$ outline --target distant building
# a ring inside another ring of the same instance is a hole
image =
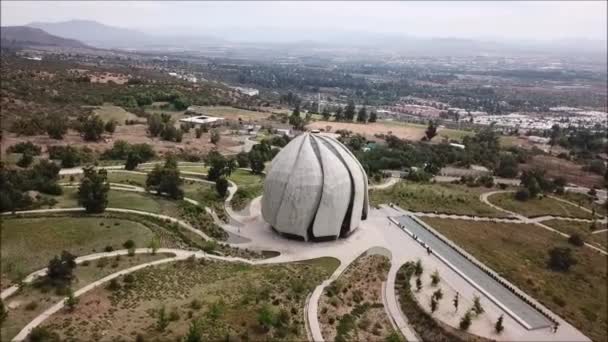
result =
[[[549,143],[550,139],[550,138],[543,137],[537,136],[528,136],[528,140],[531,142],[539,144],[545,144]]]
[[[240,92],[245,95],[251,96],[255,96],[259,95],[259,90],[254,88],[238,87],[231,87],[231,88]]]
[[[194,116],[180,119],[179,121],[182,122],[187,123],[191,123],[197,125],[206,125],[214,127],[219,126],[224,120],[224,118],[218,117],[207,116],[203,115],[198,115],[200,116]]]

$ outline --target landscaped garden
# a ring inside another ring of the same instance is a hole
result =
[[[307,336],[304,323],[304,304],[308,294],[334,271],[338,265],[337,259],[325,258],[287,264],[252,266],[244,264],[191,258],[185,261],[145,268],[83,295],[73,311],[65,309],[52,316],[42,326],[46,331],[58,334],[62,338],[76,338],[84,340],[116,340],[128,335],[130,340],[182,340],[184,336],[199,335],[204,340],[278,340],[286,341],[305,340]]]
[[[509,192],[505,193],[499,193],[489,196],[488,199],[491,203],[505,209],[522,215],[528,217],[533,217],[549,215],[569,217],[586,218],[591,218],[592,214],[578,207],[546,196],[542,196],[537,198],[531,198],[524,201],[517,200],[514,195],[514,193]]]
[[[478,222],[429,218],[424,218],[424,221],[530,295],[541,302],[554,312],[568,321],[590,338],[597,341],[605,339],[605,333],[608,328],[608,318],[607,289],[605,285],[608,280],[607,257],[587,247],[569,244],[565,238],[535,225],[521,224]]]
[[[368,341],[373,340],[378,341],[382,340],[399,341],[403,340],[400,334],[394,331],[384,307],[382,297],[382,284],[385,279],[391,264],[387,257],[380,255],[366,255],[355,260],[339,278],[326,288],[319,302],[319,309],[318,318],[321,325],[324,338],[329,341]]]
[[[484,216],[503,217],[508,215],[485,204],[480,201],[479,196],[483,193],[491,190],[484,187],[469,187],[465,185],[445,183],[417,183],[405,181],[401,181],[390,188],[385,190],[370,190],[370,200],[373,205],[386,204],[391,202],[407,210],[422,212],[434,212],[451,214]]]
[[[395,285],[397,296],[401,310],[408,319],[409,324],[423,341],[452,342],[463,342],[467,341],[476,342],[488,341],[487,339],[474,335],[470,334],[466,332],[474,319],[473,314],[469,314],[469,318],[467,323],[458,329],[448,325],[433,317],[433,305],[436,311],[440,305],[447,305],[438,303],[442,298],[444,302],[453,301],[453,298],[444,298],[444,294],[439,295],[441,289],[436,287],[439,284],[423,284],[422,277],[425,272],[423,265],[419,262],[409,262],[403,265],[398,271]],[[436,290],[432,295],[430,305],[430,311],[422,307],[427,303],[422,304],[416,297],[418,292],[420,292],[423,286],[435,286]],[[465,302],[459,304],[464,309],[460,312],[466,312]],[[460,298],[458,302],[464,302]],[[433,274],[431,278],[436,277]],[[463,317],[468,314],[464,313]],[[435,300],[435,304],[431,303]]]
[[[67,288],[57,288],[49,285],[42,277],[41,279],[31,284],[22,285],[19,291],[14,295],[8,298],[5,303],[10,309],[10,313],[2,324],[0,340],[4,341],[8,341],[12,338],[29,322],[51,306],[60,301],[66,294]],[[73,274],[74,278],[71,282],[71,287],[74,291],[79,289],[94,281],[102,278],[108,275],[133,266],[172,256],[169,254],[155,253],[157,254],[136,254],[132,256],[119,256],[103,258],[88,262],[82,263],[75,267]]]

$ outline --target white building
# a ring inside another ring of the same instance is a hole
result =
[[[281,150],[273,160],[265,180],[262,202],[262,215],[265,221],[281,234],[302,239],[306,241],[335,239],[347,236],[358,227],[361,221],[367,219],[369,205],[367,176],[362,166],[348,149],[337,140],[322,135],[303,133],[294,139]]]

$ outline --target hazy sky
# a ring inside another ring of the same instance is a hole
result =
[[[109,25],[142,29],[166,30],[172,33],[183,33],[190,29],[219,28],[252,28],[261,27],[283,29],[332,29],[400,33],[415,36],[482,38],[537,39],[585,38],[606,40],[607,22],[607,1],[516,2],[512,1],[490,2],[289,2],[89,2],[69,1],[65,2],[45,1],[34,2],[1,0],[1,25],[22,25],[34,21],[63,21],[73,19],[95,20]]]

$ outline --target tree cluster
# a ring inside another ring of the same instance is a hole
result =
[[[78,189],[78,201],[79,205],[83,206],[88,213],[100,213],[104,211],[108,204],[108,193],[110,189],[110,186],[107,180],[107,171],[104,169],[96,170],[93,166],[83,167],[83,176]]]
[[[184,193],[181,187],[183,182],[180,176],[180,172],[178,168],[177,162],[173,156],[169,156],[163,166],[157,164],[154,168],[148,175],[146,181],[146,188],[150,191],[154,191],[162,195],[166,195],[173,199],[183,199]]]

